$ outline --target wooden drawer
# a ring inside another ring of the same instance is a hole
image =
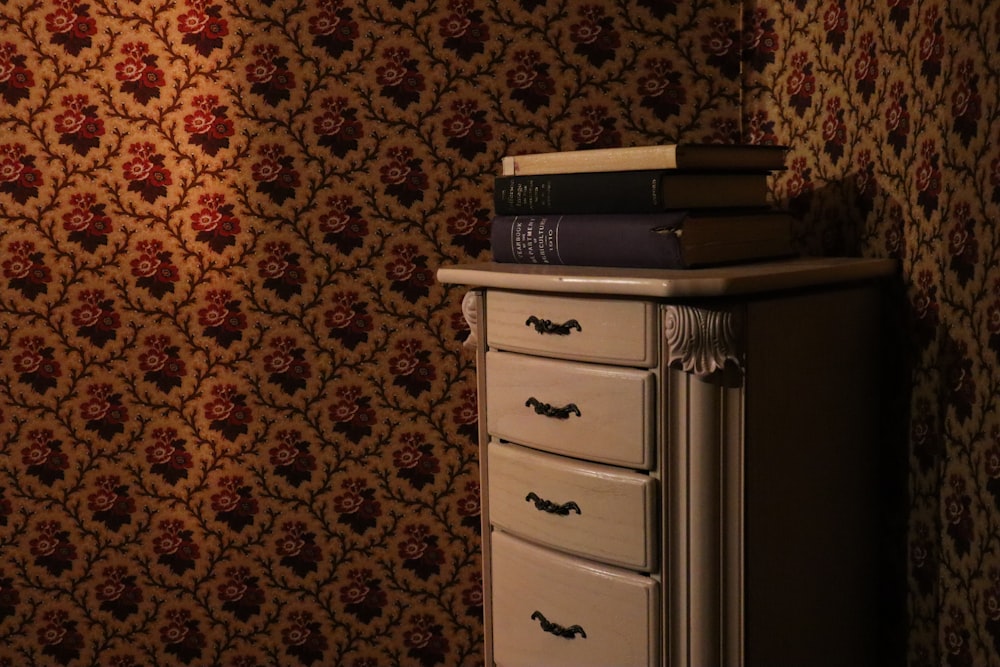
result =
[[[655,305],[645,301],[520,293],[492,289],[487,296],[487,345],[497,349],[594,362],[650,367],[656,364]],[[551,323],[554,329],[549,333],[543,322]]]
[[[655,377],[652,371],[554,360],[509,353],[489,351],[486,360],[487,406],[487,426],[489,433],[498,438],[561,454],[637,469],[652,469],[653,463]]]
[[[648,475],[619,468],[541,453],[527,448],[492,441],[488,446],[488,484],[490,519],[495,526],[533,541],[604,562],[645,571],[655,568],[657,549],[656,480]]]
[[[498,667],[648,667],[658,664],[659,586],[653,578],[561,554],[523,541],[495,530],[492,537],[492,573],[494,658]],[[564,629],[567,636],[560,636],[560,628]]]

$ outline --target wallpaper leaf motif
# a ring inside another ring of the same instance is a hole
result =
[[[416,0],[220,1],[5,0],[0,11],[0,663],[143,665],[477,665],[482,659],[476,396],[460,293],[433,280],[438,265],[488,257],[492,178],[503,153],[676,141],[787,143],[793,147],[788,170],[774,181],[774,197],[800,216],[799,241],[809,251],[896,257],[901,261],[908,347],[900,353],[913,385],[894,397],[909,446],[908,584],[912,664],[991,664],[1000,654],[996,552],[1000,432],[994,412],[1000,312],[995,231],[1000,184],[997,126],[997,24],[987,0],[940,3],[757,2]]]
[[[903,367],[909,385],[887,399],[890,406],[905,402],[909,423],[900,425],[908,444],[909,476],[905,483],[907,526],[891,530],[905,533],[909,595],[905,608],[910,665],[995,664],[998,658],[995,571],[997,505],[993,491],[995,475],[997,360],[992,350],[997,240],[993,224],[1000,199],[988,186],[996,156],[996,91],[998,24],[995,11],[982,2],[930,3],[894,2],[848,14],[844,2],[823,2],[823,27],[806,24],[804,15],[777,4],[756,12],[753,20],[791,38],[784,53],[804,54],[817,79],[812,102],[798,106],[793,87],[767,86],[768,76],[783,77],[783,64],[761,68],[748,105],[755,116],[773,119],[776,134],[802,147],[791,171],[778,181],[776,191],[806,213],[801,230],[804,243],[832,252],[857,250],[901,259],[905,307],[898,316]],[[816,144],[822,117],[824,144]],[[829,220],[847,220],[847,225],[830,225]]]
[[[433,266],[468,249],[485,253],[486,196],[475,184],[449,229],[461,242],[451,251],[443,219],[430,243],[417,204],[447,210],[441,194],[428,201],[436,142],[423,115],[400,126],[424,129],[424,144],[408,145],[389,125],[396,115],[425,101],[419,64],[424,44],[380,46],[371,29],[363,39],[351,8],[328,2],[311,18],[305,5],[266,6],[256,16],[231,6],[189,3],[176,14],[161,6],[64,3],[52,8],[28,4],[4,18],[3,81],[4,108],[2,269],[3,439],[2,611],[5,661],[19,655],[56,663],[160,664],[163,656],[180,664],[377,664],[386,659],[430,665],[478,663],[482,598],[447,591],[478,584],[478,512],[473,421],[453,422],[450,396],[470,381],[471,361],[460,348],[463,324],[457,308],[433,282]],[[449,148],[468,161],[485,151],[491,135],[485,109],[461,96],[450,103]],[[400,85],[383,91],[393,111],[371,105],[364,92],[376,73],[358,66],[372,54],[410,52]],[[44,24],[55,37],[40,39],[31,16],[56,11]],[[482,51],[482,42],[452,43],[467,59]],[[359,59],[340,69],[329,57]],[[319,52],[300,38],[306,25]],[[353,83],[335,86],[339,71]],[[454,24],[449,39],[463,39]]]

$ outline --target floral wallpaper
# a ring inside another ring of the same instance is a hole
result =
[[[460,312],[460,291],[437,284],[433,272],[441,264],[487,258],[491,191],[500,156],[511,150],[673,139],[682,129],[707,139],[736,140],[739,127],[738,53],[730,47],[740,14],[736,5],[659,3],[422,1],[2,0],[0,12],[0,665],[226,665],[446,666],[482,664],[482,620],[474,355],[461,344],[469,333]],[[679,39],[698,24],[708,31]]]
[[[902,381],[889,398],[903,435],[900,604],[906,612],[906,652],[910,665],[1000,665],[1000,426],[996,414],[1000,344],[1000,243],[992,224],[1000,202],[999,13],[988,1],[855,3],[844,0],[589,0],[383,0],[0,0],[0,665],[479,666],[482,648],[475,368],[460,310],[461,289],[434,281],[441,264],[487,259],[492,178],[504,153],[676,141],[775,142],[792,146],[788,170],[774,180],[774,198],[799,214],[805,251],[896,257],[903,269],[892,314],[906,334],[897,347]]]
[[[903,416],[900,426],[904,448],[897,467],[905,472],[899,557],[906,569],[903,585],[907,665],[1000,665],[1000,328],[1000,237],[996,223],[1000,209],[1000,6],[987,0],[950,2],[893,0],[883,3],[797,0],[793,2],[756,2],[745,11],[743,61],[747,66],[743,98],[750,131],[760,127],[793,147],[788,170],[776,183],[776,197],[804,215],[803,241],[816,251],[895,257],[901,264],[901,288],[894,301],[896,367],[903,372],[898,392],[887,397],[887,405]],[[887,470],[886,488],[897,486],[895,471]]]

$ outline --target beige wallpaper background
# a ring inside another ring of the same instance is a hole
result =
[[[906,576],[895,589],[908,613],[905,652],[911,665],[1000,665],[1000,269],[1000,121],[1000,9],[989,0],[926,1],[522,0],[258,0],[0,0],[0,665],[457,666],[482,664],[474,367],[459,306],[462,290],[437,284],[433,272],[442,264],[487,258],[492,181],[503,153],[676,141],[775,142],[792,146],[788,171],[774,180],[775,199],[800,214],[799,241],[807,252],[896,257],[903,268],[888,318],[906,335],[894,340],[887,450],[899,439],[906,451],[887,477],[887,498],[903,488],[902,519],[886,524]]]

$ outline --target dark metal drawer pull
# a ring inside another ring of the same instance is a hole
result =
[[[562,324],[556,324],[546,319],[540,319],[535,316],[530,316],[526,321],[526,326],[533,326],[539,334],[569,335],[573,329],[582,332],[582,327],[574,318]]]
[[[537,510],[566,517],[572,510],[578,514],[582,514],[580,508],[573,500],[560,505],[548,500],[543,499],[533,492],[529,492],[525,499],[527,502],[533,502]]]
[[[571,413],[581,417],[581,412],[575,404],[571,403],[563,407],[554,407],[549,404],[538,401],[535,397],[530,397],[525,403],[525,407],[532,407],[537,414],[552,417],[559,419],[567,419]]]
[[[586,638],[586,634],[580,625],[574,625],[567,628],[551,622],[546,619],[540,611],[535,611],[531,616],[531,620],[539,620],[542,631],[561,637],[569,639],[574,639],[576,634],[579,634],[581,638]]]

